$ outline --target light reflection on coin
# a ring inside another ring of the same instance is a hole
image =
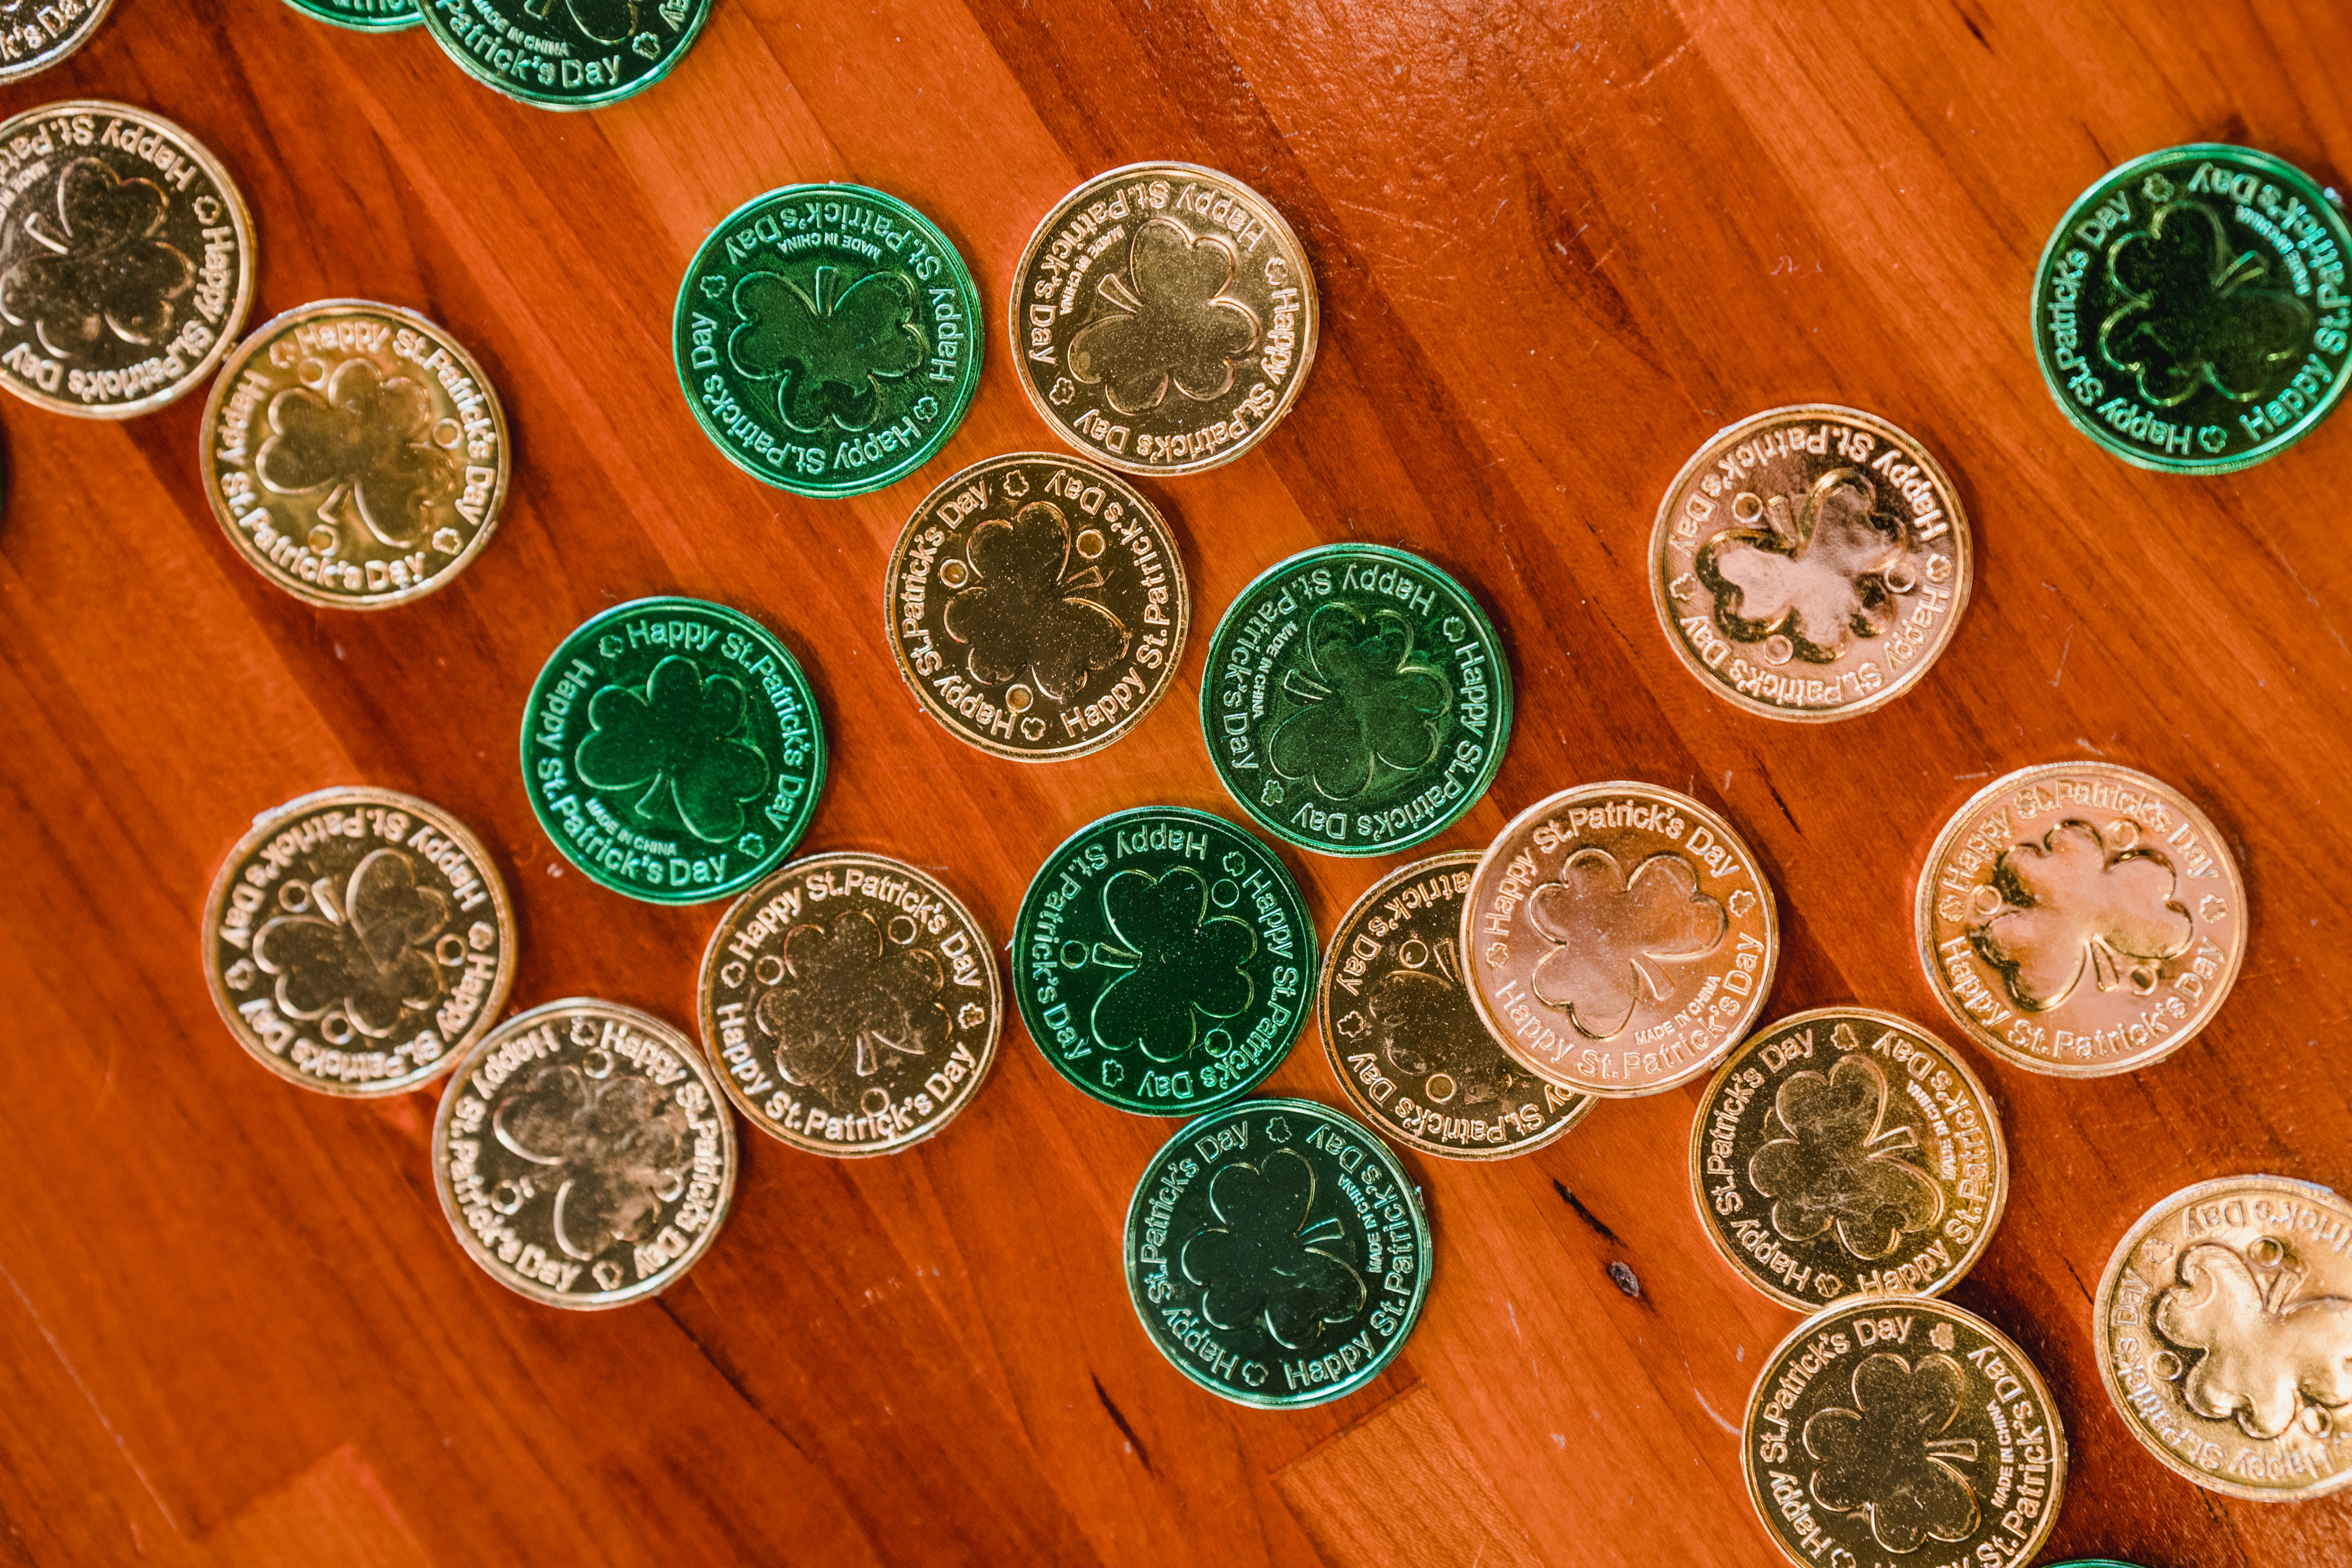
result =
[[[518,100],[550,110],[583,110],[615,102],[650,88],[668,74],[693,44],[708,18],[712,0],[417,0],[426,30],[453,61],[476,79]]]
[[[108,14],[113,0],[0,0],[0,83],[15,82],[54,66],[83,47]]]
[[[287,0],[290,5],[319,20],[361,32],[380,32],[404,29],[422,24],[418,0]]]

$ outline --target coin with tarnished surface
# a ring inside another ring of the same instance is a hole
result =
[[[1496,1159],[1524,1153],[1551,1142],[1583,1118],[1595,1100],[1535,1077],[1501,1048],[1476,1013],[1463,984],[1459,919],[1478,854],[1465,851],[1434,857],[1397,869],[1369,889],[1339,921],[1326,957],[1317,999],[1318,1031],[1334,1074],[1359,1113],[1385,1136],[1428,1153],[1457,1159]]]
[[[1072,192],[1039,223],[1015,274],[1008,318],[1012,349],[1031,402],[1059,436],[1093,458],[1132,473],[1182,474],[1225,463],[1255,445],[1293,404],[1312,364],[1319,339],[1318,299],[1310,263],[1297,235],[1272,205],[1248,187],[1212,169],[1173,163],[1133,164],[1104,173]]]
[[[2345,284],[2352,232],[2339,205],[2297,168],[2267,153],[2223,143],[2174,146],[2128,161],[2102,176],[2063,216],[2042,253],[2035,285],[2032,321],[2039,363],[2052,395],[2067,418],[2107,452],[2139,467],[2174,472],[2224,473],[2261,461],[2293,445],[2327,416],[2352,380],[2352,300]]]
[[[1261,840],[1221,817],[1190,808],[1152,806],[1113,813],[1072,836],[1047,857],[1023,897],[1012,945],[1013,991],[1024,1025],[1049,1063],[1075,1086],[1105,1103],[1143,1115],[1191,1115],[1245,1092],[1279,1065],[1304,1026],[1318,959],[1311,916],[1286,867]]]
[[[475,836],[441,808],[405,794],[366,787],[338,787],[301,796],[258,817],[216,871],[203,915],[204,968],[214,1002],[237,1042],[274,1073],[304,1087],[343,1096],[382,1096],[415,1089],[442,1073],[496,1021],[516,969],[516,920],[499,870]]]
[[[1751,1035],[1726,1058],[1703,1094],[1692,1131],[1690,1164],[1694,1199],[1709,1240],[1743,1278],[1782,1303],[1808,1311],[1851,1294],[1936,1296],[1963,1278],[1985,1248],[2007,1200],[2010,1170],[1997,1109],[1977,1075],[1945,1044],[1900,1016],[1857,1007],[1832,1007],[1795,1015]]]
[[[916,508],[890,556],[885,587],[886,632],[901,674],[926,710],[960,739],[991,753],[1024,762],[1058,761],[1097,752],[1133,729],[1173,684],[1189,622],[1190,589],[1175,542],[1156,508],[1123,479],[1080,458],[1014,453],[974,465],[946,480]]]
[[[789,863],[742,896],[721,920],[704,954],[698,986],[700,1028],[724,1089],[751,1124],[800,1150],[837,1157],[893,1152],[937,1133],[969,1104],[994,1061],[1004,1008],[991,943],[971,913],[943,885],[911,866],[880,856],[839,851]]]
[[[247,318],[254,283],[253,230],[243,199],[218,160],[180,127],[148,111],[118,103],[76,100],[32,110],[0,123],[0,385],[43,409],[82,416],[121,419],[164,406],[199,386],[223,359]]]
[[[1651,591],[1666,638],[1685,665],[1719,696],[1753,713],[1797,721],[1832,721],[1878,708],[1915,684],[1949,643],[1969,597],[1974,570],[1969,528],[1958,495],[1937,461],[1916,438],[1875,416],[1836,405],[1811,405],[1769,410],[1724,428],[1702,447],[1668,488],[1652,534]]]
[[[19,80],[58,64],[85,44],[110,11],[113,0],[0,0],[0,84]]]
[[[1146,1165],[1130,1204],[1124,1233],[1129,1295],[1154,1346],[1191,1380],[1230,1401],[1265,1407],[1299,1408],[1339,1399],[1373,1381],[1400,1351],[1425,1300],[1433,1262],[1427,1222],[1414,1184],[1381,1140],[1345,1116],[1307,1100],[1247,1100],[1185,1125]]]
[[[418,0],[287,0],[293,6],[316,19],[356,30],[373,32],[397,30],[417,26],[422,22]]]
[[[1751,1026],[1769,995],[1780,944],[1773,889],[1753,853],[1728,822],[1695,800],[1649,784],[1619,781],[1578,786],[1549,796],[1516,817],[1481,855],[1461,914],[1468,994],[1484,1021],[1514,1058],[1546,1080],[1605,1098],[1656,1093],[1707,1071]]]
[[[2334,1492],[2352,1480],[2352,1205],[2325,1186],[2274,1176],[2245,1175],[2202,1183],[2172,1194],[2140,1217],[2121,1239],[2102,1278],[2094,1310],[2094,1335],[2105,1389],[2132,1434],[2167,1466],[2201,1487],[2254,1500],[2299,1500]]]
[[[810,184],[769,191],[719,220],[688,266],[673,314],[673,350],[682,391],[698,424],[725,457],[762,481],[809,497],[858,495],[894,483],[930,458],[959,426],[980,380],[982,339],[979,297],[965,262],[948,237],[921,213],[886,193],[849,184]]]
[[[449,57],[473,78],[519,100],[551,110],[588,109],[616,101],[646,89],[667,75],[694,42],[709,16],[713,0],[417,0],[426,29]]]
[[[648,1298],[669,1287],[709,1248],[726,1215],[740,1163],[733,1123],[709,1066],[692,1043],[665,1022],[623,1005],[576,997],[547,1004],[509,1018],[466,1054],[443,1090],[431,1140],[436,1188],[447,1220],[469,1256],[497,1281],[544,1305],[600,1310]]]
[[[1832,1563],[1880,1565],[1916,1562],[1986,1568],[2023,1568],[2056,1522],[2064,1486],[2068,1457],[2062,1421],[2045,1380],[2023,1351],[1992,1324],[1947,1301],[1916,1298],[1854,1298],[1821,1311],[1793,1331],[1764,1362],[1745,1416],[1743,1468],[1758,1517],[1786,1558],[1804,1568]]]
[[[1953,1020],[1978,1044],[2020,1067],[2063,1077],[2096,1077],[2150,1065],[2175,1052],[2205,1026],[2228,994],[2244,956],[2246,893],[2234,857],[2212,823],[2175,788],[2113,763],[2064,763],[2025,769],[1997,781],[1963,805],[1940,833],[1922,869],[1914,912],[1918,950],[1930,985]]]
[[[1422,843],[1455,821],[1482,797],[1502,763],[1512,719],[1511,685],[1500,637],[1475,601],[1451,576],[1417,555],[1375,544],[1330,544],[1299,553],[1265,571],[1235,597],[1213,635],[1201,690],[1202,726],[1211,759],[1229,794],[1263,826],[1298,847],[1340,856],[1393,853]]]
[[[371,609],[408,602],[441,587],[474,558],[496,527],[511,468],[506,420],[497,395],[478,366],[446,331],[415,311],[366,301],[331,300],[299,307],[257,328],[229,356],[206,401],[201,458],[207,496],[224,531],[248,564],[299,599],[331,607]]]
[[[774,869],[805,832],[823,785],[826,748],[814,695],[792,652],[764,626],[732,607],[666,596],[625,603],[583,622],[551,656],[530,693],[521,734],[522,768],[533,809],[556,848],[600,884],[630,896],[660,903],[696,903],[740,891]]]

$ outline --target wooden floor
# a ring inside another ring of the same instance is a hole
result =
[[[555,858],[523,796],[513,743],[527,683],[565,630],[615,600],[668,591],[728,600],[775,626],[811,667],[835,751],[810,847],[869,847],[939,867],[1001,942],[1043,852],[1099,813],[1152,800],[1224,809],[1193,715],[1213,619],[1260,567],[1316,542],[1360,537],[1429,553],[1493,607],[1517,661],[1518,729],[1492,795],[1433,847],[1475,847],[1534,798],[1576,781],[1640,777],[1698,794],[1740,824],[1779,879],[1786,943],[1774,1013],[1844,1000],[1937,1018],[1910,949],[1910,886],[1937,826],[1992,774],[2093,754],[2176,780],[2206,805],[2245,861],[2255,910],[2246,971],[2215,1028],[2152,1071],[2071,1083],[1975,1060],[2001,1100],[2017,1178],[2004,1225],[1957,1300],[2003,1325],[2051,1375],[2076,1462],[2050,1556],[2294,1568],[2352,1557],[2352,1501],[2264,1506],[2198,1492],[2139,1448],[2109,1407],[2090,1353],[2088,1291],[2127,1220],[2193,1179],[2257,1169],[2352,1188],[2352,968],[2345,909],[2352,568],[2344,530],[2352,413],[2281,459],[2228,479],[2166,479],[2114,462],[2064,424],[2032,368],[2028,280],[2057,215],[2112,163],[2175,142],[2243,140],[2334,181],[2352,174],[2352,7],[2304,1],[1938,0],[1921,4],[1426,0],[725,0],[676,75],[642,99],[591,116],[541,113],[476,87],[422,36],[341,33],[271,0],[123,0],[68,66],[0,90],[5,112],[73,95],[129,99],[185,123],[234,169],[257,214],[260,316],[332,295],[404,303],[446,322],[494,375],[516,423],[515,489],[499,535],[457,583],[423,604],[371,616],[306,609],[240,563],[199,493],[196,398],[119,428],[3,408],[10,484],[0,535],[0,1559],[41,1563],[933,1563],[1763,1564],[1733,1435],[1759,1363],[1796,1319],[1731,1277],[1701,1237],[1682,1172],[1696,1089],[1607,1106],[1543,1153],[1484,1168],[1412,1158],[1436,1228],[1435,1286],[1406,1353],[1368,1391],[1303,1415],[1224,1405],[1162,1363],[1127,1304],[1117,1237],[1135,1173],[1170,1129],[1080,1098],[1013,1025],[993,1081],[946,1136],[898,1158],[828,1163],[746,1131],[746,1173],[717,1247],[658,1303],[580,1318],[527,1305],[467,1261],[432,1197],[428,1096],[361,1107],[288,1088],[247,1059],[215,1018],[196,960],[198,908],[215,863],[257,811],[331,782],[387,784],[451,806],[501,858],[523,921],[518,1006],[587,991],[690,1023],[696,963],[717,908],[654,908],[606,893]],[[915,499],[960,465],[1051,441],[1005,363],[998,311],[1037,216],[1086,174],[1170,156],[1225,168],[1270,195],[1306,238],[1323,289],[1323,353],[1296,411],[1247,458],[1151,489],[1176,523],[1198,599],[1181,686],[1129,739],[1081,763],[1028,768],[971,752],[918,712],[880,637],[883,557]],[[1920,434],[1953,469],[1979,530],[1977,595],[1942,665],[1885,711],[1818,729],[1748,718],[1706,693],[1669,655],[1643,578],[1655,499],[1699,440],[1738,415],[1806,399],[1858,404]],[[882,186],[929,214],[966,253],[989,306],[991,364],[961,432],[915,478],[858,500],[802,501],[743,477],[696,429],[669,366],[676,280],[709,225],[763,188],[834,178]],[[1389,864],[1295,857],[1323,929]],[[1267,1089],[1339,1101],[1319,1049],[1304,1040]]]

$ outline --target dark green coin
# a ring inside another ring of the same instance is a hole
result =
[[[1265,828],[1301,847],[1349,857],[1396,852],[1424,841],[1454,821],[1484,795],[1500,764],[1511,725],[1508,663],[1495,628],[1472,597],[1451,576],[1417,555],[1378,545],[1332,544],[1301,552],[1266,571],[1235,597],[1213,636],[1202,688],[1202,728],[1213,763],[1233,797]]]
[[[884,193],[847,184],[785,187],[756,198],[720,221],[686,269],[674,316],[674,352],[682,388],[696,418],[723,454],[759,479],[804,496],[845,496],[878,489],[913,471],[939,450],[961,422],[978,384],[982,360],[980,300],[966,264],[949,239],[919,212]]]
[[[2128,463],[2162,471],[2221,474],[2254,464],[2293,445],[2327,415],[2352,379],[2352,298],[2346,287],[2352,237],[2340,208],[2294,166],[2263,153],[2227,144],[2189,144],[2140,156],[2113,170],[2074,203],[2044,248],[2036,280],[2032,322],[2039,364],[2053,396],[2070,419],[2102,447]]]
[[[456,63],[478,80],[519,100],[551,110],[587,109],[614,102],[647,89],[669,73],[700,33],[714,0],[417,0],[426,29]]]
[[[1116,1108],[1160,1117],[1191,1115],[1244,1093],[1277,1066],[1298,1037],[1314,993],[1318,950],[1311,918],[1297,885],[1278,858],[1256,837],[1212,814],[1182,807],[1142,807],[1108,816],[1070,837],[1046,858],[1021,901],[1013,938],[1013,991],[1024,1022],[1049,1062],[1078,1089]]]
[[[1132,1300],[1153,1343],[1186,1376],[1227,1399],[1265,1407],[1301,1407],[1339,1398],[1372,1381],[1396,1354],[1422,1311],[1432,1268],[1429,1230],[1414,1185],[1382,1141],[1353,1121],[1310,1100],[1250,1100],[1199,1118],[1177,1133],[1147,1164],[1129,1206],[1125,1231],[1126,1274]]]
[[[633,897],[661,903],[697,903],[740,891],[783,860],[808,826],[823,784],[825,751],[821,718],[806,677],[785,646],[758,622],[725,605],[666,596],[625,603],[583,623],[555,650],[533,685],[521,731],[522,767],[533,809],[556,848],[598,883]]]
[[[408,28],[423,22],[417,0],[286,0],[289,5],[316,19],[356,30],[376,32]]]

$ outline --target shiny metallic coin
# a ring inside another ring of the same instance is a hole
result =
[[[960,739],[994,755],[1027,762],[1060,761],[1100,750],[1133,729],[1173,685],[1189,623],[1190,588],[1174,540],[1156,508],[1125,479],[1080,458],[1014,453],[971,466],[945,481],[915,509],[892,552],[885,585],[885,629],[901,674],[926,710]]]
[[[1649,784],[1611,781],[1564,790],[1521,813],[1479,858],[1461,918],[1468,993],[1488,1027],[1514,1058],[1547,1081],[1604,1098],[1656,1093],[1706,1071],[1748,1031],[1764,1005],[1777,964],[1779,935],[1775,898],[1759,860],[1729,823],[1693,799]]]
[[[333,1095],[382,1096],[415,1089],[441,1074],[493,1025],[515,977],[517,924],[503,880],[479,840],[441,808],[403,793],[364,787],[339,787],[309,794],[261,816],[220,864],[203,916],[204,968],[214,1002],[233,1035],[257,1060],[290,1082]]]
[[[1201,1117],[1180,1131],[1146,1165],[1129,1209],[1124,1235],[1129,1294],[1151,1343],[1187,1377],[1222,1397],[1251,1405],[1296,1409],[1341,1398],[1374,1380],[1401,1350],[1425,1300],[1433,1263],[1428,1226],[1414,1184],[1381,1140],[1345,1116],[1307,1100],[1249,1100]]]
[[[222,361],[246,320],[254,284],[253,228],[242,197],[217,159],[179,127],[143,110],[111,102],[74,100],[27,110],[0,124],[0,385],[38,407],[83,417],[125,418],[163,407],[198,387]]]
[[[358,31],[379,32],[404,29],[422,24],[418,0],[288,0],[289,5],[316,19]]]
[[[1984,1250],[2005,1205],[2011,1176],[1996,1105],[1967,1063],[1933,1036],[1893,1014],[1837,1006],[1798,1014],[1752,1034],[1724,1060],[1702,1097],[1692,1131],[1690,1166],[1694,1201],[1709,1240],[1741,1277],[1780,1302],[1807,1312],[1852,1294],[1936,1296],[1963,1278]]]
[[[1297,399],[1319,342],[1318,309],[1311,265],[1298,238],[1277,211],[1254,190],[1212,169],[1173,163],[1132,164],[1100,174],[1071,193],[1037,226],[1016,271],[1008,316],[1012,350],[1033,405],[1060,437],[1094,458],[1132,473],[1183,474],[1228,462],[1255,445]]]
[[[664,1022],[625,1005],[575,996],[512,1016],[467,1053],[443,1091],[432,1134],[436,1190],[457,1237],[475,1262],[500,1283],[543,1305],[586,1310],[614,1307],[656,1295],[677,1280],[709,1247],[728,1212],[740,1159],[732,1122],[707,1062],[690,1041]]]
[[[373,609],[413,601],[441,587],[474,559],[497,525],[511,470],[508,426],[499,398],[478,366],[445,331],[412,310],[363,301],[331,300],[300,307],[262,324],[230,354],[207,399],[200,457],[207,496],[225,532],[248,564],[296,597],[328,607]]]
[[[1359,1113],[1384,1136],[1428,1153],[1456,1159],[1501,1159],[1532,1151],[1556,1140],[1588,1113],[1595,1100],[1538,1079],[1507,1054],[1481,1021],[1464,986],[1460,939],[1462,909],[1478,857],[1475,851],[1436,856],[1399,868],[1367,890],[1339,921],[1328,952],[1317,998],[1318,1031],[1332,1070]]]
[[[1969,1038],[2019,1067],[2063,1077],[2098,1077],[2154,1064],[2179,1048],[2206,1026],[2228,994],[2244,956],[2247,893],[2232,854],[2213,824],[2180,793],[2158,780],[2114,764],[2065,763],[2020,770],[1990,784],[1961,807],[1939,835],[1921,871],[1915,908],[1917,950],[1931,989]]]
[[[88,41],[110,11],[113,0],[0,0],[0,84],[26,79],[65,59]]]
[[[1915,684],[1949,643],[1969,597],[1974,568],[1969,527],[1958,496],[1939,465],[1916,438],[1874,416],[1835,405],[1811,405],[1769,410],[1726,427],[1700,447],[1666,491],[1651,539],[1650,569],[1653,598],[1669,643],[1685,666],[1727,701],[1768,718],[1831,721],[1878,708]]]
[[[2352,1482],[2352,1205],[2319,1184],[2271,1176],[2243,1175],[2202,1183],[2171,1194],[2127,1229],[2101,1279],[2092,1325],[2102,1379],[2119,1415],[2135,1437],[2168,1468],[2210,1490],[2254,1500],[2300,1500],[2331,1493]]]
[[[476,79],[520,101],[551,110],[589,109],[618,101],[648,89],[667,75],[698,37],[714,0],[417,0],[426,29],[451,59]]]

